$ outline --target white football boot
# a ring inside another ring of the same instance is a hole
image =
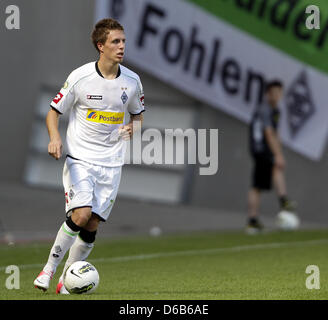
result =
[[[63,281],[63,277],[61,276],[57,285],[56,290],[56,294],[70,294],[65,287]]]
[[[35,280],[34,279],[34,284],[35,288],[42,289],[40,290],[46,291],[49,287],[50,282],[53,276],[53,272],[49,273],[42,270]]]

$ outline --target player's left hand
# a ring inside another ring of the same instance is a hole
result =
[[[122,140],[126,140],[126,141],[131,139],[133,133],[132,128],[130,125],[123,125],[125,126],[120,126],[118,131],[120,136],[124,139]]]
[[[279,155],[276,155],[274,159],[274,163],[275,167],[276,167],[281,170],[284,170],[286,166],[286,162],[282,154],[277,154]]]

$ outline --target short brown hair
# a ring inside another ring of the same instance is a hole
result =
[[[282,89],[283,89],[283,83],[279,80],[275,79],[277,80],[273,80],[267,83],[265,87],[265,93],[266,93],[272,89],[272,88],[276,87]]]
[[[98,52],[99,52],[97,45],[99,42],[103,44],[106,42],[107,38],[108,35],[111,30],[120,30],[124,31],[123,27],[119,22],[115,20],[110,18],[106,18],[99,21],[95,26],[92,32],[91,37],[93,43]]]

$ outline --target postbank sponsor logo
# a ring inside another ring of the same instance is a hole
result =
[[[86,119],[88,121],[99,123],[108,124],[122,124],[124,120],[124,112],[110,112],[100,111],[89,109],[88,108]]]

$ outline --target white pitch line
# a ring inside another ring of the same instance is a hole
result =
[[[99,258],[87,260],[94,263],[110,263],[132,261],[144,260],[169,257],[187,256],[203,254],[203,255],[210,254],[214,254],[246,251],[268,249],[273,249],[285,247],[291,247],[307,245],[323,244],[328,243],[328,239],[319,239],[317,240],[300,241],[292,242],[279,242],[250,245],[237,246],[224,248],[201,249],[195,250],[191,250],[168,252],[157,253],[136,255],[115,257],[107,258]],[[44,264],[31,264],[17,265],[21,269],[26,269],[41,268],[45,265]],[[0,266],[0,272],[6,270],[7,266]]]

